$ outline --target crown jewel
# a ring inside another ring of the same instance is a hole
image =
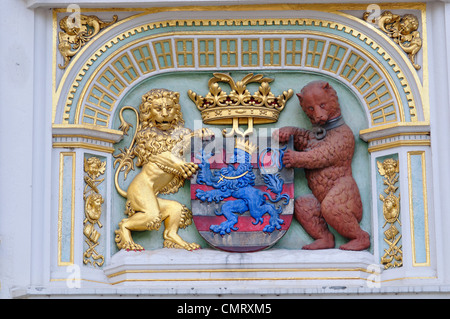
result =
[[[240,81],[235,82],[230,75],[222,73],[213,73],[214,77],[208,81],[209,93],[204,97],[199,95],[191,90],[188,91],[188,95],[201,112],[204,124],[234,124],[234,120],[238,118],[240,124],[246,124],[251,122],[257,124],[272,123],[277,121],[280,113],[284,108],[287,101],[293,94],[293,90],[284,91],[282,94],[276,97],[272,92],[268,83],[273,81],[273,79],[267,78],[260,74],[255,75],[251,73],[247,75]],[[246,85],[253,82],[260,83],[259,90],[252,95],[246,88]],[[228,82],[232,90],[229,94],[223,91],[217,82]]]

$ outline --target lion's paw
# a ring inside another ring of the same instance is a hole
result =
[[[167,240],[167,238],[164,242],[164,248],[187,249],[188,251],[200,249],[200,245],[199,245],[195,243],[190,243],[184,242],[182,245],[171,240]]]
[[[123,249],[127,251],[144,251],[145,249],[140,245],[133,242],[128,242],[124,244],[122,248]]]

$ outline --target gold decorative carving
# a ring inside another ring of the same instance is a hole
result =
[[[422,40],[419,31],[417,31],[419,26],[419,20],[414,14],[406,14],[402,16],[396,15],[389,11],[384,11],[381,16],[373,21],[368,21],[370,14],[369,12],[365,12],[363,16],[363,20],[373,23],[377,23],[378,27],[383,31],[397,43],[407,55],[416,70],[420,70],[421,66],[415,63],[415,59],[416,55],[422,46]]]
[[[403,264],[403,254],[401,250],[402,246],[397,244],[402,237],[400,232],[395,225],[396,221],[401,227],[401,223],[399,219],[400,209],[400,195],[396,196],[395,194],[399,188],[395,185],[398,181],[399,165],[398,161],[391,158],[388,158],[381,163],[377,161],[378,170],[380,175],[384,177],[383,182],[387,187],[384,190],[386,197],[381,193],[379,197],[383,204],[383,214],[385,222],[382,228],[385,228],[386,224],[390,224],[389,228],[384,233],[385,236],[384,241],[389,245],[389,249],[384,249],[385,253],[381,258],[381,262],[384,266],[385,269],[396,267],[401,267]]]
[[[85,159],[84,164],[84,170],[86,174],[84,178],[86,184],[83,195],[85,202],[85,213],[84,228],[83,232],[86,238],[85,242],[88,244],[89,248],[84,252],[83,259],[84,264],[92,263],[95,266],[102,266],[104,263],[104,256],[99,254],[95,249],[99,244],[98,239],[99,241],[100,233],[95,228],[96,223],[101,229],[103,226],[99,220],[102,212],[102,205],[105,201],[99,192],[98,187],[104,180],[104,178],[99,179],[99,176],[104,174],[106,165],[106,162],[102,162],[98,157],[90,157],[89,159]]]
[[[228,133],[223,129],[224,136],[230,136],[237,134],[244,137],[253,133],[253,124],[259,124],[272,123],[277,121],[280,113],[284,108],[287,101],[294,93],[292,89],[285,91],[277,97],[272,93],[269,84],[273,79],[267,78],[260,74],[255,75],[251,73],[247,75],[240,81],[235,82],[230,75],[222,73],[214,73],[212,78],[208,81],[209,93],[204,97],[199,95],[191,90],[188,91],[188,95],[201,112],[204,124],[233,124],[232,130]],[[260,84],[259,90],[252,95],[247,89],[247,84],[255,82]],[[230,86],[232,90],[228,95],[218,84],[218,82],[227,82]],[[245,132],[238,128],[239,124],[248,124],[248,128]]]
[[[186,227],[192,223],[192,212],[185,206],[178,202],[158,197],[159,194],[167,194],[176,193],[184,184],[185,180],[193,175],[199,167],[195,163],[184,161],[183,154],[190,154],[190,139],[194,136],[205,138],[212,137],[212,133],[207,128],[193,132],[183,127],[184,123],[179,102],[179,93],[164,89],[152,89],[142,97],[142,102],[139,107],[139,111],[127,105],[120,110],[119,115],[121,126],[119,127],[126,135],[131,125],[124,120],[123,113],[126,109],[135,112],[137,127],[129,147],[122,150],[115,157],[114,168],[118,164],[115,176],[115,186],[120,195],[127,199],[125,213],[129,217],[122,220],[119,224],[119,229],[115,231],[116,235],[115,241],[119,249],[134,250],[143,250],[142,246],[134,242],[130,231],[158,230],[164,220],[164,247],[171,248],[183,248],[187,250],[192,250],[200,248],[198,244],[185,242],[178,234],[178,229]],[[134,160],[137,156],[136,166],[143,168],[131,182],[126,191],[120,187],[118,177],[120,172],[124,172],[124,180],[130,171],[134,169]]]
[[[59,43],[58,48],[64,59],[64,64],[59,66],[60,69],[65,69],[68,65],[72,57],[78,53],[82,47],[103,29],[117,22],[118,16],[114,14],[112,22],[104,22],[96,16],[92,16],[80,15],[78,20],[77,18],[74,23],[71,17],[65,17],[61,19],[59,24],[62,31],[59,32]]]

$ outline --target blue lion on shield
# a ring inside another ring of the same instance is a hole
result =
[[[229,234],[232,231],[238,230],[237,224],[239,216],[248,211],[254,219],[253,224],[256,225],[264,222],[263,217],[266,214],[270,215],[269,224],[263,228],[263,232],[272,233],[275,229],[280,230],[284,221],[280,216],[282,212],[282,206],[276,207],[274,204],[284,199],[283,205],[288,205],[290,198],[288,194],[282,194],[283,186],[284,182],[279,173],[267,174],[263,174],[263,179],[267,188],[277,196],[273,199],[271,194],[263,191],[255,187],[255,176],[251,162],[251,155],[256,148],[250,144],[241,140],[237,140],[230,162],[240,164],[236,167],[230,164],[226,167],[218,171],[211,171],[209,160],[213,155],[213,153],[205,154],[203,149],[196,157],[201,160],[199,167],[197,178],[197,184],[201,184],[214,187],[213,190],[207,191],[196,189],[196,198],[203,202],[214,202],[218,203],[229,197],[235,198],[235,200],[225,202],[221,207],[220,212],[216,210],[215,214],[219,216],[223,215],[227,220],[218,225],[211,225],[210,230],[221,235]],[[276,161],[279,169],[282,169],[282,159],[284,149],[276,149],[274,153],[278,154]],[[261,170],[265,169],[258,156],[258,165]]]

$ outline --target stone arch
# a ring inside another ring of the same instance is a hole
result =
[[[370,129],[387,124],[424,121],[427,117],[423,107],[416,76],[410,68],[399,68],[407,62],[394,46],[390,53],[381,42],[388,40],[372,29],[366,23],[342,14],[331,17],[328,13],[318,12],[308,13],[308,18],[292,18],[292,13],[287,13],[285,18],[272,19],[262,18],[233,19],[227,20],[214,18],[194,19],[165,19],[164,15],[153,18],[153,22],[142,24],[143,16],[132,18],[110,29],[80,55],[64,77],[67,82],[62,84],[56,105],[54,124],[92,124],[101,127],[110,127],[109,119],[117,101],[134,84],[151,76],[168,72],[230,70],[292,70],[319,71],[342,80],[359,96],[366,109]]]

